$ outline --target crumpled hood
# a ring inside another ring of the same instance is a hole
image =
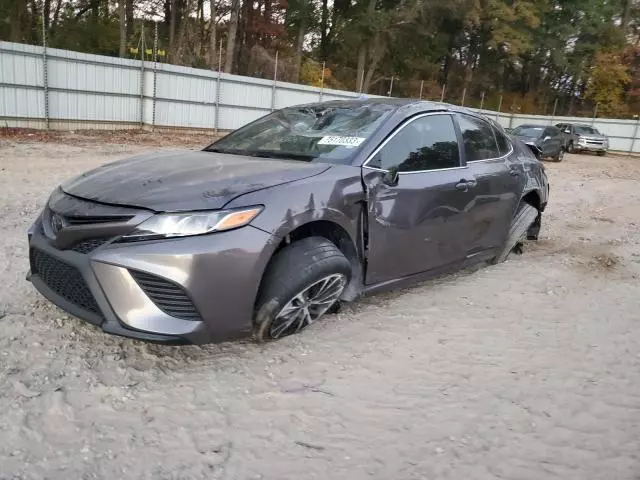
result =
[[[63,184],[61,188],[70,195],[109,204],[143,208],[161,212],[218,209],[237,196],[254,191],[310,177],[322,173],[331,167],[326,164],[240,156],[201,151],[174,151],[151,153],[105,165],[85,173]]]

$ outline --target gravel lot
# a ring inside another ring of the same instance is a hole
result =
[[[0,478],[53,479],[107,478],[178,479],[456,479],[640,479],[640,159],[568,155],[562,164],[547,163],[551,184],[551,203],[545,217],[541,241],[503,264],[449,276],[405,291],[364,299],[298,335],[263,347],[250,343],[178,347],[159,346],[108,336],[48,304],[23,278],[28,267],[25,231],[59,181],[99,164],[154,148],[154,136],[128,140],[68,135],[42,138],[22,136],[0,140],[0,334]],[[180,145],[195,147],[206,139],[180,139]],[[173,141],[164,136],[161,149]]]

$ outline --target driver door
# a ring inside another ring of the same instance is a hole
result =
[[[472,220],[465,208],[474,201],[476,181],[461,163],[460,145],[451,113],[437,112],[411,118],[383,143],[363,167],[363,177],[368,199],[368,240],[366,284],[372,285],[437,268],[464,259],[467,253],[467,239],[459,234],[467,228]]]

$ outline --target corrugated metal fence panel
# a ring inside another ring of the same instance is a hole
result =
[[[267,112],[271,110],[272,89],[273,87],[272,81],[261,79],[252,79],[248,81],[248,77],[244,77],[235,75],[223,74],[221,78],[221,93],[220,104],[230,106],[247,106],[251,108],[261,109]]]
[[[16,117],[25,119],[44,118],[44,92],[42,48],[29,45],[24,45],[5,42],[0,42],[0,116],[7,117]]]
[[[312,102],[359,98],[359,93],[326,89],[276,81],[275,92],[273,80],[252,78],[166,64],[156,64],[144,61],[144,81],[141,82],[141,61],[88,54],[56,49],[47,49],[47,61],[49,96],[49,114],[55,125],[76,125],[81,122],[81,128],[108,127],[108,121],[123,126],[150,125],[154,123],[153,114],[155,102],[155,124],[159,126],[201,128],[228,130],[240,127],[278,108]],[[0,116],[6,125],[31,127],[46,125],[36,120],[45,118],[44,72],[43,47],[4,42],[0,42]],[[524,123],[545,125],[570,122],[592,125],[610,138],[610,148],[616,150],[640,152],[640,140],[632,140],[638,132],[639,121],[631,120],[599,119],[512,114],[482,110],[484,114],[504,126],[513,128]],[[144,87],[142,103],[140,87]],[[220,107],[216,116],[216,102]]]

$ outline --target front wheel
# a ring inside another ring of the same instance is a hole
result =
[[[567,152],[572,154],[575,153],[575,148],[573,142],[570,142],[567,147]]]
[[[561,162],[564,158],[564,148],[561,147],[557,155],[553,157],[554,161],[559,162]]]
[[[349,261],[333,243],[323,237],[309,237],[293,243],[278,252],[265,273],[256,307],[254,323],[254,338],[260,342],[275,340],[296,333],[318,320],[338,302],[351,277],[351,266]]]
[[[493,264],[497,264],[505,261],[511,252],[519,246],[526,237],[530,226],[535,222],[538,216],[538,210],[534,207],[526,203],[522,203],[519,208],[511,224],[510,229],[502,250],[491,262]]]
[[[604,156],[606,155],[606,151],[598,151],[597,154],[599,156]]]

